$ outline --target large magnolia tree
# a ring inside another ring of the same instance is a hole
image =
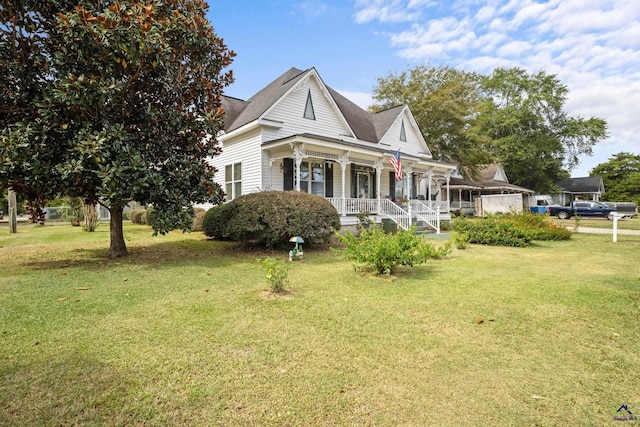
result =
[[[0,186],[12,187],[37,206],[59,195],[81,196],[87,203],[99,202],[108,207],[111,216],[109,256],[116,257],[128,254],[122,232],[122,209],[130,200],[155,205],[154,230],[161,233],[177,228],[188,229],[191,223],[193,202],[219,201],[222,193],[212,180],[215,170],[204,160],[219,153],[214,137],[222,126],[220,99],[223,88],[232,82],[231,71],[224,72],[234,55],[217,36],[205,16],[208,6],[201,0],[129,1],[5,0],[0,10]]]

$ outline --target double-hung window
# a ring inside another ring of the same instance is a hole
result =
[[[315,162],[302,162],[300,168],[300,187],[301,191],[310,193],[321,196],[324,196],[325,184],[325,172],[323,163]]]
[[[234,163],[236,164],[226,165],[225,168],[225,190],[227,197],[226,196],[227,201],[233,200],[234,198],[239,197],[242,193],[241,163]]]

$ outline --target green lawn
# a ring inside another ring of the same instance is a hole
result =
[[[580,227],[613,229],[613,221],[602,218],[589,218],[585,217],[581,218],[576,221],[576,217],[566,220],[562,220],[552,217],[548,219],[555,224],[574,228],[576,224]],[[626,218],[618,220],[618,229],[625,230],[640,230],[640,217],[637,216],[631,219]]]
[[[21,226],[15,236],[0,227],[0,425],[23,426],[95,425],[346,426],[380,426],[615,425],[616,409],[625,402],[635,414],[640,413],[640,327],[640,236],[620,235],[615,245],[608,235],[575,235],[570,241],[538,243],[526,249],[476,246],[418,268],[400,270],[393,278],[378,278],[352,270],[351,264],[332,253],[305,249],[305,259],[290,266],[291,294],[274,298],[266,292],[268,286],[256,259],[269,255],[285,258],[286,254],[244,253],[228,244],[204,240],[201,234],[174,233],[154,239],[148,227],[126,224],[125,237],[132,255],[125,259],[107,260],[108,227],[102,224],[95,234],[68,226]]]

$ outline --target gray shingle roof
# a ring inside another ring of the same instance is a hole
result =
[[[494,179],[497,172],[500,167],[498,164],[492,164],[486,166],[479,171],[479,178],[475,181],[458,178],[450,178],[450,186],[470,187],[490,190],[491,189],[503,189],[516,191],[533,193],[533,191],[516,185],[508,183],[508,181],[498,181]]]
[[[593,177],[588,177],[570,178],[562,180],[558,182],[558,186],[565,192],[570,193],[595,193],[600,192],[603,187],[603,179],[599,176],[595,176]]]
[[[293,86],[307,73],[312,70],[303,71],[295,68],[291,68],[275,80],[254,95],[246,101],[242,101],[237,99],[224,96],[222,98],[222,107],[225,111],[225,131],[231,131],[256,120],[264,113],[282,96]]]
[[[291,88],[314,69],[300,70],[296,68],[291,68],[246,101],[224,96],[222,98],[222,107],[225,112],[225,131],[230,132],[258,119]],[[379,142],[402,111],[404,106],[396,107],[373,114],[361,108],[333,89],[325,85],[334,101],[357,138],[362,141]]]

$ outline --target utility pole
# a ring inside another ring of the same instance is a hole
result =
[[[13,189],[8,189],[8,199],[9,221],[9,233],[17,233],[17,209],[16,194]]]

